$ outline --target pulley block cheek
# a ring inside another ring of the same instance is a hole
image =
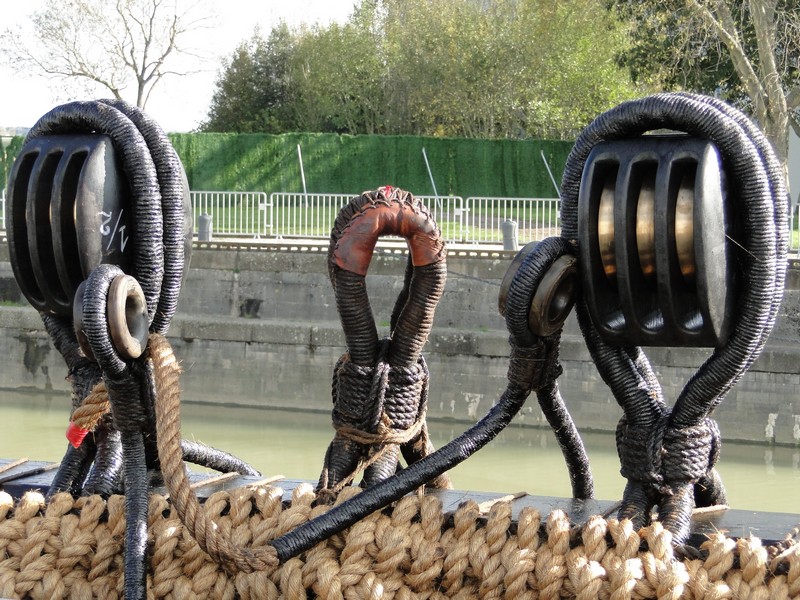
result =
[[[735,290],[730,240],[734,235],[725,174],[718,149],[710,141],[675,135],[670,137],[646,136],[633,140],[602,141],[593,148],[585,163],[578,200],[578,231],[583,292],[590,315],[601,337],[609,344],[654,346],[677,345],[719,347],[725,343],[732,327]]]
[[[7,230],[12,267],[23,294],[38,311],[46,314],[68,317],[72,316],[72,302],[79,285],[98,264],[107,263],[118,265],[124,270],[129,270],[132,260],[130,213],[130,196],[125,178],[121,176],[110,138],[103,135],[54,135],[35,138],[24,144],[14,165],[9,182],[8,203],[9,224]]]

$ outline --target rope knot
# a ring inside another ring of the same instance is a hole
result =
[[[707,417],[696,425],[678,428],[668,427],[664,432],[662,469],[665,478],[670,484],[695,483],[709,471],[716,463],[719,455],[720,439],[720,433],[716,422],[712,419]]]
[[[334,408],[333,413],[334,426],[345,425],[376,434],[382,412],[383,400],[388,382],[388,364],[379,361],[375,366],[358,365],[350,360],[349,354],[345,354],[339,360],[334,370],[332,392]]]
[[[347,352],[340,358],[334,370],[333,381],[333,425],[336,431],[336,439],[341,440],[357,460],[347,468],[348,475],[341,479],[329,480],[331,456],[327,455],[318,490],[329,488],[335,494],[351,483],[357,475],[388,456],[396,456],[398,446],[404,454],[411,451],[429,452],[425,416],[426,416],[429,372],[425,360],[421,355],[412,366],[393,366],[387,361],[391,339],[383,339],[379,356],[374,367],[353,364]]]
[[[389,366],[387,387],[384,398],[384,414],[392,422],[392,428],[406,430],[415,424],[419,419],[427,404],[427,398],[429,375],[428,368],[424,359],[421,355],[415,364],[405,367],[397,367]]]
[[[671,495],[674,488],[682,484],[698,482],[714,466],[719,456],[720,436],[716,422],[709,417],[694,426],[674,427],[669,423],[671,414],[669,409],[649,427],[629,427],[625,416],[621,419],[617,429],[617,448],[621,463],[621,473],[626,479],[648,484],[660,495]]]
[[[357,365],[351,361],[347,353],[341,357],[334,370],[333,385],[333,421],[337,431],[341,428],[355,429],[367,434],[385,435],[397,430],[404,431],[413,427],[420,419],[426,408],[429,373],[425,360],[421,355],[414,365],[395,367],[386,362],[390,340],[386,339],[381,342],[380,356],[374,367]]]

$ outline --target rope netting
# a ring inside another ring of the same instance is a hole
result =
[[[661,599],[760,598],[800,598],[800,556],[797,545],[767,548],[755,537],[732,540],[721,533],[711,536],[693,556],[677,556],[670,533],[657,522],[636,531],[630,521],[592,517],[581,527],[573,527],[565,514],[557,510],[545,516],[527,507],[513,520],[511,502],[496,502],[486,515],[473,500],[462,504],[452,515],[443,514],[441,502],[433,496],[410,495],[383,511],[378,511],[275,569],[231,575],[198,547],[166,497],[154,494],[149,500],[147,598],[445,598],[657,598]],[[43,495],[31,491],[15,503],[7,493],[0,494],[0,596],[10,598],[119,598],[123,596],[124,498],[73,497],[62,492],[45,503]],[[330,506],[318,504],[311,485],[304,484],[294,489],[290,503],[283,502],[283,491],[276,487],[241,488],[212,495],[202,508],[220,529],[241,544],[258,546],[329,510]],[[346,488],[340,495],[337,504],[359,493],[358,488]]]

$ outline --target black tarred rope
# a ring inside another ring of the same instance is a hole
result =
[[[93,436],[88,436],[77,449],[69,447],[49,494],[66,489],[74,494],[99,493],[103,495],[126,493],[125,598],[145,598],[148,488],[148,472],[158,472],[159,462],[156,447],[153,403],[155,386],[152,371],[144,357],[129,360],[120,355],[111,340],[107,315],[107,297],[112,280],[124,273],[114,265],[102,264],[89,273],[81,297],[75,299],[82,313],[82,334],[86,336],[93,360],[83,355],[70,319],[43,314],[44,325],[68,366],[73,393],[73,408],[80,404],[102,377],[109,395],[112,416],[103,418]],[[131,199],[131,240],[133,259],[132,274],[144,294],[149,332],[165,334],[176,309],[190,246],[190,220],[188,190],[180,161],[162,129],[139,109],[120,100],[105,100],[97,102],[73,102],[54,108],[33,126],[25,141],[48,135],[107,134],[122,165]],[[239,460],[219,450],[186,443],[183,454],[205,466],[253,475],[259,474]]]
[[[716,503],[724,500],[724,490],[714,466],[719,450],[719,432],[709,415],[760,353],[774,322],[783,291],[786,263],[787,233],[787,195],[782,174],[768,141],[745,115],[715,99],[689,94],[660,94],[636,101],[627,102],[600,116],[582,132],[567,160],[562,185],[562,236],[577,244],[578,193],[584,165],[591,149],[601,141],[636,137],[648,131],[665,128],[684,132],[713,142],[719,150],[730,181],[729,189],[743,230],[743,238],[736,241],[740,281],[734,328],[725,346],[717,348],[686,385],[671,409],[665,404],[660,386],[644,353],[637,347],[611,347],[602,341],[591,319],[583,297],[576,304],[578,321],[597,368],[626,414],[618,429],[618,444],[623,473],[628,480],[619,516],[631,518],[638,527],[647,522],[652,508],[658,506],[658,516],[679,542],[687,537],[693,503]]]
[[[421,352],[432,326],[435,308],[443,292],[446,278],[445,252],[441,236],[426,207],[410,194],[396,188],[381,188],[352,199],[339,213],[332,229],[328,257],[328,268],[347,345],[347,353],[334,368],[332,396],[334,401],[333,420],[337,432],[326,453],[318,490],[335,491],[350,480],[361,465],[365,465],[362,485],[369,487],[397,472],[401,450],[406,461],[413,462],[433,451],[424,421],[427,402],[428,373]],[[411,251],[402,289],[392,311],[389,338],[379,339],[365,284],[365,276],[375,243],[380,235],[400,235],[407,239]],[[449,478],[442,474],[429,483],[432,487],[449,487]],[[399,435],[404,441],[397,443],[382,442],[381,437]],[[410,432],[407,440],[401,432]]]
[[[345,529],[376,510],[386,506],[464,461],[496,437],[519,411],[533,390],[554,407],[561,405],[555,381],[561,372],[558,355],[561,330],[545,337],[532,336],[526,327],[518,327],[517,323],[527,320],[531,293],[530,286],[536,287],[555,259],[565,253],[573,252],[564,240],[553,238],[543,243],[541,252],[533,253],[520,267],[509,291],[506,311],[511,345],[507,387],[498,401],[477,424],[441,448],[409,465],[395,476],[376,483],[353,498],[333,508],[323,515],[270,542],[282,562],[310,548],[320,541]],[[564,440],[573,486],[578,497],[591,497],[592,484],[583,448],[577,434],[570,436],[572,442]],[[523,310],[525,317],[517,316],[514,324],[508,322],[508,314]],[[570,419],[561,423],[570,429]],[[564,409],[560,414],[569,418]]]

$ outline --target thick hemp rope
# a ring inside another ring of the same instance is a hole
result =
[[[720,532],[711,535],[692,556],[678,555],[669,532],[656,522],[637,531],[630,521],[592,517],[575,529],[561,510],[545,515],[526,507],[513,519],[511,502],[496,502],[486,514],[472,501],[465,502],[452,514],[444,514],[439,500],[432,496],[408,496],[385,510],[372,513],[344,533],[319,544],[271,572],[229,574],[196,544],[178,518],[174,506],[161,495],[150,497],[150,535],[149,598],[261,599],[266,598],[418,598],[565,598],[594,599],[737,598],[800,599],[800,556],[797,543],[765,545],[755,536],[733,540]],[[5,558],[0,563],[0,596],[7,598],[118,598],[124,583],[119,558],[124,521],[124,498],[91,496],[76,499],[63,492],[46,502],[40,493],[30,491],[17,501],[0,491],[0,550]],[[223,530],[254,544],[262,543],[325,512],[330,507],[316,504],[312,486],[303,484],[294,490],[288,504],[281,488],[242,488],[214,493],[205,503],[202,510]],[[350,487],[340,495],[343,501],[359,491]]]
[[[562,236],[577,244],[578,193],[584,165],[592,147],[600,141],[636,137],[648,131],[665,128],[681,131],[713,142],[719,150],[730,181],[729,191],[742,226],[742,238],[735,240],[740,268],[735,323],[727,343],[715,350],[682,390],[672,409],[667,406],[656,377],[643,351],[637,347],[611,347],[602,340],[590,318],[584,297],[575,303],[579,324],[596,366],[625,413],[618,429],[618,443],[623,475],[628,479],[619,516],[631,518],[637,527],[649,522],[652,507],[658,506],[658,517],[680,542],[687,537],[692,505],[724,503],[724,490],[714,466],[719,450],[719,431],[709,415],[759,354],[771,330],[783,292],[787,242],[787,195],[782,175],[768,141],[744,115],[717,100],[690,94],[660,94],[636,101],[628,102],[599,116],[579,137],[567,161],[562,184]]]
[[[278,566],[278,560],[274,548],[268,545],[257,548],[245,548],[234,545],[227,536],[222,535],[217,525],[202,509],[189,483],[180,451],[180,367],[166,338],[157,334],[151,334],[148,346],[149,359],[152,363],[155,376],[155,403],[158,447],[164,481],[175,509],[189,532],[201,548],[230,573],[261,571],[270,572]]]
[[[433,452],[425,421],[429,373],[421,352],[433,323],[434,311],[444,289],[446,274],[445,250],[441,235],[427,208],[408,192],[387,186],[352,199],[339,213],[332,229],[328,255],[328,268],[348,349],[335,366],[332,383],[333,423],[336,433],[326,453],[317,489],[334,495],[363,472],[363,485],[368,487],[395,474],[401,452],[407,463],[412,463]],[[389,337],[380,341],[366,290],[365,277],[378,237],[395,234],[406,239],[410,252],[402,289],[392,312]],[[433,488],[450,488],[448,476],[441,474],[427,483]]]

